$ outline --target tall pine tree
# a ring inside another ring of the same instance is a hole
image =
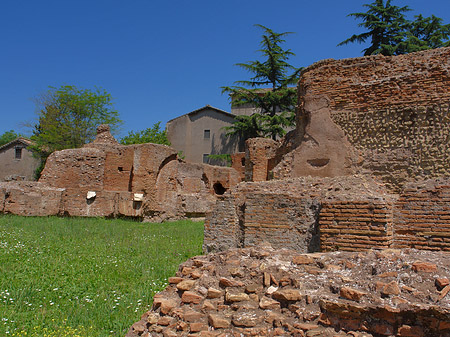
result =
[[[363,21],[359,25],[369,31],[359,34],[355,34],[349,38],[338,44],[338,46],[356,42],[360,44],[370,40],[370,46],[363,50],[364,55],[382,54],[387,56],[404,54],[422,50],[443,47],[449,45],[450,25],[442,25],[442,19],[435,16],[427,17],[420,15],[415,16],[415,20],[411,21],[407,20],[404,14],[411,10],[408,6],[400,7],[392,5],[392,0],[376,0],[372,3],[363,5],[368,8],[367,12],[354,13],[348,14]]]
[[[285,134],[284,128],[294,124],[294,110],[297,103],[296,89],[288,86],[296,85],[301,68],[296,68],[288,63],[288,59],[295,54],[290,49],[284,50],[281,45],[285,42],[284,38],[291,32],[277,33],[262,25],[254,25],[264,30],[259,51],[265,59],[235,64],[254,75],[248,80],[236,81],[235,86],[227,87],[222,87],[222,92],[229,92],[233,106],[251,105],[257,111],[251,116],[238,116],[235,124],[227,129],[229,135],[239,134],[244,139],[255,137],[270,137],[275,140]]]
[[[411,10],[408,6],[400,7],[392,5],[391,0],[387,0],[385,4],[383,0],[376,0],[372,3],[363,5],[368,8],[367,12],[352,13],[348,15],[364,21],[357,26],[369,29],[365,33],[354,35],[338,44],[338,46],[356,42],[361,43],[365,42],[370,39],[371,45],[363,50],[364,55],[371,55],[375,54],[392,55],[396,55],[396,47],[404,38],[404,32],[408,22],[403,13]]]
[[[414,21],[410,22],[405,40],[398,46],[399,53],[406,53],[449,46],[450,42],[448,41],[450,34],[450,24],[442,25],[443,20],[440,18],[433,15],[430,17],[423,17],[421,14],[416,16]]]

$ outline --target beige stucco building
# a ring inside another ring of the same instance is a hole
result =
[[[0,181],[21,180],[34,180],[34,174],[40,163],[40,159],[33,156],[33,152],[28,147],[31,143],[31,141],[25,138],[20,137],[0,147]]]
[[[232,125],[235,119],[235,115],[209,105],[206,106],[171,120],[167,122],[166,127],[167,135],[172,147],[181,152],[185,160],[198,163],[221,164],[218,160],[211,159],[208,155],[227,154],[231,154],[242,150],[242,145],[237,137],[228,137],[224,128]]]

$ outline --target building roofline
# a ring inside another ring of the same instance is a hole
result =
[[[27,146],[33,145],[35,143],[29,139],[22,137],[17,137],[17,138],[8,143],[3,145],[4,146],[0,146],[0,151],[12,145],[13,144],[18,142],[23,144]]]
[[[186,116],[193,115],[207,109],[211,109],[230,117],[236,117],[236,115],[231,113],[214,107],[210,105],[206,105],[203,107],[190,112],[169,120],[166,124],[171,122],[182,117]]]

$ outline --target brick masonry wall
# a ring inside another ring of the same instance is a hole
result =
[[[393,203],[382,200],[374,201],[360,201],[352,200],[348,201],[322,202],[319,218],[320,246],[321,251],[344,250],[354,251],[357,250],[365,250],[373,248],[382,249],[391,247],[393,240]]]
[[[106,154],[104,170],[104,184],[103,188],[108,191],[131,191],[133,179],[134,177],[133,170],[134,152],[132,147],[124,147],[112,152],[107,152]]]
[[[204,226],[204,236],[203,251],[221,251],[236,247],[242,246],[243,236],[243,232],[241,228],[233,197],[229,194],[218,198],[216,205],[211,213],[206,218]]]
[[[203,217],[215,202],[216,197],[237,184],[240,180],[238,172],[231,168],[189,163],[179,160],[175,150],[167,146],[154,144],[142,144],[126,146],[118,144],[109,132],[107,126],[99,126],[96,140],[82,148],[54,152],[49,157],[39,183],[31,184],[9,184],[0,186],[0,212],[24,215],[52,215],[89,216],[129,216],[154,221],[187,217]]]
[[[35,182],[0,182],[0,213],[21,215],[26,216],[40,216],[59,215],[64,189],[49,187],[41,183]]]
[[[305,69],[302,74],[299,83],[299,110],[297,114],[297,132],[300,144],[287,158],[287,166],[281,162],[275,171],[275,175],[281,178],[305,175],[322,176],[334,176],[354,174],[365,174],[369,176],[376,176],[383,181],[394,191],[399,192],[405,184],[411,181],[450,174],[449,156],[450,124],[450,47],[391,57],[373,56],[340,60],[327,60],[321,61]],[[325,163],[321,166],[308,165],[320,161]]]
[[[92,189],[103,189],[103,185],[105,161],[105,153],[101,150],[93,148],[83,148],[79,149],[70,149],[53,152],[48,158],[39,182],[51,187],[68,188],[78,188],[89,187]]]
[[[301,252],[342,250],[355,251],[372,249],[403,248],[450,251],[450,178],[432,179],[408,184],[400,195],[392,194],[374,181],[366,180],[361,176],[349,177],[323,178],[306,177],[287,180],[252,183],[243,183],[222,198],[208,216],[205,228],[205,251],[256,246],[268,242],[275,248],[289,248]]]
[[[237,153],[231,154],[231,167],[236,170],[239,174],[240,178],[240,182],[245,180],[245,152],[239,152]]]
[[[244,212],[245,220],[243,224],[244,238],[244,247],[255,246],[265,241],[270,242],[274,248],[280,249],[285,248],[296,250],[302,252],[312,252],[318,250],[317,216],[319,208],[319,203],[317,199],[305,197],[297,197],[283,194],[267,193],[255,193],[247,195],[246,199]]]
[[[395,237],[394,246],[396,248],[410,247],[420,249],[450,251],[450,179],[441,179],[436,181],[431,180],[420,183],[412,183],[407,186],[396,203],[394,218],[395,223],[394,232]]]
[[[412,106],[418,102],[433,102],[448,99],[450,95],[450,48],[441,48],[426,51],[391,57],[379,55],[339,60],[326,60],[320,61],[307,68],[303,73],[300,82],[300,87],[304,87],[311,96],[326,96],[330,98],[329,104],[332,111],[356,111],[362,114],[354,115],[363,118],[363,112],[370,110],[379,110],[396,105]]]
[[[270,166],[271,162],[270,160],[276,156],[276,150],[278,146],[277,142],[271,139],[265,138],[254,138],[246,140],[245,167],[245,181],[265,181],[269,179],[269,172],[272,168]]]
[[[397,196],[388,193],[382,185],[360,176],[326,178],[304,177],[280,181],[271,181],[255,183],[242,183],[235,188],[230,195],[218,202],[212,212],[208,214],[205,229],[205,251],[220,250],[220,242],[227,240],[227,248],[234,247],[239,248],[260,245],[266,241],[276,248],[288,248],[303,252],[334,250],[361,250],[373,248],[389,248],[393,242],[393,207]],[[216,245],[213,238],[218,241]]]

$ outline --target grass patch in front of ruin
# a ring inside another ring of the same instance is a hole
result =
[[[130,326],[140,318],[151,306],[153,295],[166,287],[168,277],[174,275],[180,263],[191,257],[202,253],[203,222],[181,221],[158,224],[141,223],[127,220],[111,220],[92,218],[25,217],[2,215],[0,219],[0,336],[31,336],[36,337],[55,336],[124,336]]]

